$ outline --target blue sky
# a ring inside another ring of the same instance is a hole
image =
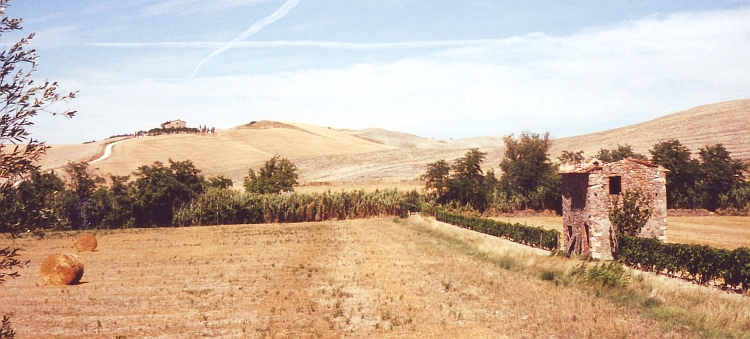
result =
[[[58,81],[63,91],[79,90],[79,95],[68,107],[80,111],[73,120],[39,115],[32,130],[34,137],[52,143],[77,143],[154,127],[167,120],[183,119],[191,126],[204,125],[227,128],[262,119],[301,122],[338,128],[378,127],[436,138],[455,138],[549,131],[554,138],[594,132],[648,120],[703,104],[750,97],[750,1],[597,1],[383,0],[361,1],[327,0],[85,0],[69,1],[13,0],[5,15],[24,18],[24,34],[37,33],[30,47],[36,49],[40,58],[36,78]],[[5,46],[18,40],[18,34],[5,34],[0,40]]]

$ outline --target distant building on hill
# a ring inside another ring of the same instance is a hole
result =
[[[613,227],[607,215],[613,198],[631,189],[639,189],[652,199],[652,215],[640,233],[640,237],[655,237],[666,242],[667,221],[666,190],[666,169],[647,161],[629,158],[617,162],[609,163],[595,162],[576,166],[571,169],[561,170],[562,186],[563,228],[562,242],[564,250],[569,253],[588,254],[594,259],[605,260],[612,260],[612,240],[615,236]]]
[[[164,129],[175,129],[186,128],[186,122],[178,119],[176,120],[168,121],[161,124],[161,128]]]

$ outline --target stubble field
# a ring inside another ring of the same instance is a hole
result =
[[[238,338],[361,338],[386,337],[445,338],[512,338],[691,337],[690,331],[661,323],[635,309],[619,306],[579,288],[567,287],[539,279],[531,270],[565,271],[578,263],[574,260],[549,257],[546,253],[416,216],[408,219],[378,219],[314,223],[125,230],[98,232],[98,252],[79,254],[86,267],[81,284],[72,286],[40,286],[39,266],[46,255],[56,252],[73,253],[74,233],[54,233],[44,240],[23,237],[15,244],[24,248],[23,259],[32,261],[20,278],[6,282],[0,297],[3,312],[13,312],[13,324],[20,338],[182,338],[205,337]],[[713,291],[708,298],[729,300],[731,326],[750,326],[750,314],[740,314],[731,310],[748,308],[744,298]]]

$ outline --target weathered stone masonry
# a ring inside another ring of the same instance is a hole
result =
[[[602,163],[596,162],[580,165],[568,170],[562,170],[563,232],[563,249],[570,252],[589,254],[595,259],[612,260],[611,239],[614,235],[612,226],[608,218],[608,212],[612,197],[628,190],[639,188],[652,199],[652,215],[641,231],[640,237],[656,237],[666,242],[667,221],[666,192],[666,169],[646,161],[629,158],[615,163]]]

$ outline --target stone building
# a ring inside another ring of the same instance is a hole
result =
[[[611,240],[614,236],[614,231],[607,214],[613,197],[631,189],[639,188],[652,200],[652,215],[639,234],[643,237],[656,237],[666,242],[667,221],[666,190],[666,169],[647,161],[629,158],[617,162],[607,163],[596,161],[561,170],[562,186],[563,221],[563,249],[570,253],[590,254],[592,258],[602,260],[612,260]]]
[[[173,129],[186,128],[186,122],[178,119],[176,120],[168,121],[164,123],[161,124],[161,128],[164,129]]]

